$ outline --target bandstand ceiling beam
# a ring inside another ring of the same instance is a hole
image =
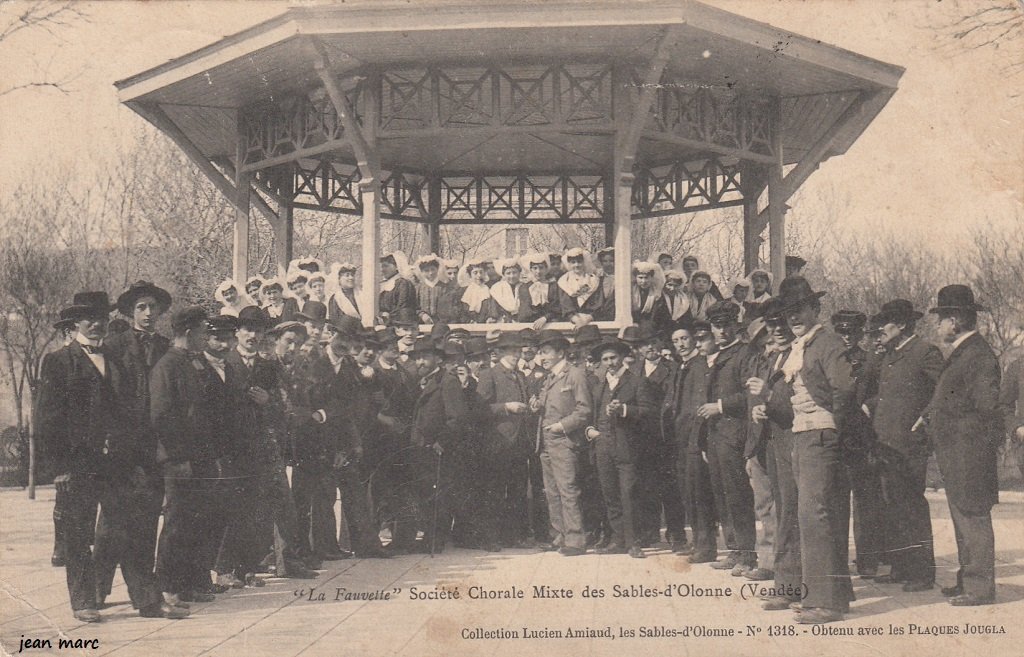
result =
[[[238,209],[238,191],[234,183],[210,161],[157,104],[130,103],[131,108],[160,130],[178,146],[206,177],[225,197],[232,206]],[[279,221],[279,216],[265,201],[260,195],[250,188],[250,201],[265,217],[272,226],[276,226]],[[237,175],[230,163],[224,162],[225,168],[232,178]]]
[[[250,195],[250,202],[265,217],[272,227],[277,227],[280,222],[280,216],[266,201],[259,192],[252,188]],[[233,164],[227,158],[221,158],[216,163],[223,167],[227,176],[233,178],[237,177],[237,172]],[[285,201],[272,191],[259,183],[255,179],[250,177],[250,182],[253,187],[259,186],[262,191],[270,196],[283,207],[285,205]]]
[[[376,152],[370,146],[364,134],[355,117],[355,112],[331,71],[330,61],[326,48],[320,43],[314,40],[314,44],[320,56],[314,63],[314,67],[323,84],[333,104],[338,117],[343,124],[345,137],[352,147],[358,167],[363,176],[364,181],[369,178],[376,179],[380,167]]]
[[[616,161],[615,165],[619,171],[631,170],[635,162],[637,149],[653,104],[657,96],[657,91],[664,71],[672,55],[672,51],[680,37],[680,28],[677,24],[666,27],[658,43],[654,56],[650,62],[644,76],[635,107],[629,108],[631,116],[623,132],[617,134],[616,156],[621,157],[623,161]],[[618,106],[614,108],[617,115],[628,108]],[[628,98],[628,94],[621,94],[619,98]],[[625,81],[617,80],[620,84]]]
[[[861,92],[854,98],[841,115],[806,153],[797,164],[781,181],[778,196],[781,203],[788,201],[800,187],[819,167],[839,138],[846,127],[860,120],[860,111],[871,101],[886,94],[883,90],[872,93]],[[762,230],[768,223],[771,209],[767,206],[758,215],[755,229]]]

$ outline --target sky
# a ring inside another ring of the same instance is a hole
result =
[[[833,158],[812,175],[794,204],[805,198],[808,208],[819,208],[814,199],[821,195],[843,198],[837,221],[856,233],[885,229],[943,248],[954,248],[970,229],[986,221],[1024,223],[1024,74],[1007,75],[1008,64],[1024,60],[1024,38],[996,47],[968,50],[951,37],[949,25],[984,2],[980,0],[714,0],[709,4],[906,68],[896,95],[846,155]],[[0,96],[0,194],[33,177],[44,182],[47,172],[104,165],[137,134],[144,121],[118,103],[113,82],[177,57],[286,10],[287,2],[186,1],[153,0],[80,4],[88,18],[52,33],[25,30],[0,43],[0,90],[39,76],[42,70],[56,77],[74,76],[68,94],[37,87]],[[811,211],[794,207],[793,218],[812,221]],[[0,10],[7,19],[18,3]]]

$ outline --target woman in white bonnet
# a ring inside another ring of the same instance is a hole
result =
[[[490,290],[486,283],[486,276],[485,259],[477,258],[467,262],[460,276],[461,285],[457,297],[461,303],[461,321],[468,323],[486,323],[489,314],[491,297]]]
[[[360,291],[356,290],[355,283],[357,266],[346,261],[345,263],[334,263],[331,268],[330,279],[333,290],[329,295],[328,305],[328,319],[333,321],[344,315],[358,319],[362,319],[359,307]]]
[[[594,270],[593,264],[584,249],[578,247],[567,250],[563,255],[563,264],[565,271],[558,280],[560,316],[562,320],[572,321],[574,316],[579,316],[589,321],[602,306],[602,295],[600,291],[600,281]]]
[[[218,285],[213,296],[222,306],[220,310],[220,315],[228,315],[237,317],[239,313],[243,308],[256,305],[252,299],[244,290],[244,288],[232,279],[227,279]]]
[[[528,282],[521,285],[518,290],[519,300],[519,308],[517,318],[518,322],[531,323],[543,317],[552,322],[559,316],[558,305],[558,291],[557,282],[552,279],[549,272],[549,260],[547,254],[534,252],[522,257],[521,263],[524,273],[529,272]]]
[[[502,278],[491,286],[490,291],[492,302],[489,317],[498,322],[516,322],[519,314],[520,300],[520,289],[527,287],[521,282],[522,266],[516,258],[495,260],[495,268]]]
[[[664,272],[665,280],[662,296],[662,301],[657,310],[654,319],[658,331],[668,334],[684,326],[692,320],[689,297],[685,291],[686,275],[682,270],[669,270]]]
[[[664,286],[664,273],[660,265],[653,262],[644,261],[632,263],[631,305],[633,322],[638,324],[644,320],[653,320],[655,313],[655,309],[662,301],[662,290]]]

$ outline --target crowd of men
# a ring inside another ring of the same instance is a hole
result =
[[[265,585],[261,573],[309,579],[326,560],[440,552],[450,545],[490,551],[530,547],[577,556],[592,552],[644,558],[644,549],[664,540],[682,558],[771,586],[763,608],[796,611],[796,623],[841,621],[853,598],[847,545],[852,514],[858,576],[920,592],[934,588],[935,566],[925,475],[932,452],[942,472],[961,561],[955,584],[941,590],[954,606],[988,604],[995,600],[994,543],[990,509],[997,502],[996,449],[1007,432],[1024,439],[1021,366],[1001,386],[997,358],[976,329],[978,306],[969,287],[953,284],[938,291],[938,333],[951,349],[948,359],[915,332],[923,313],[897,298],[871,315],[841,310],[827,323],[820,316],[822,295],[800,274],[798,257],[774,294],[770,274],[757,269],[722,295],[691,256],[677,272],[668,254],[632,266],[633,325],[604,337],[595,323],[614,307],[614,250],[591,256],[575,248],[556,259],[548,254],[459,266],[428,255],[404,273],[401,253],[383,257],[377,328],[364,328],[353,267],[300,259],[281,277],[218,286],[219,315],[193,305],[172,312],[169,339],[156,332],[157,320],[172,307],[171,294],[149,282],[136,282],[112,304],[105,292],[79,292],[56,324],[66,343],[45,358],[35,427],[56,476],[54,565],[64,565],[75,618],[96,622],[119,564],[133,604],[143,616],[184,618],[190,605],[232,588]],[[450,324],[492,323],[484,336]],[[529,329],[501,330],[510,321],[531,322]],[[560,320],[573,322],[571,332],[546,326]]]

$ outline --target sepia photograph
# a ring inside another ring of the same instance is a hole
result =
[[[738,656],[1015,656],[1024,640],[1024,1],[996,0],[0,0],[0,654],[217,657]]]

